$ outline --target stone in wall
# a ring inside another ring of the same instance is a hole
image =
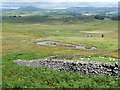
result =
[[[120,71],[118,65],[118,63],[111,63],[95,62],[87,62],[76,60],[66,60],[50,59],[43,59],[39,60],[30,60],[32,61],[24,60],[16,60],[13,62],[19,65],[21,65],[33,67],[39,67],[43,68],[42,67],[50,69],[58,70],[71,71],[83,73],[91,75],[96,75],[101,74],[115,76],[120,76],[119,71]]]

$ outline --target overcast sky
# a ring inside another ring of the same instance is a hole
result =
[[[0,0],[0,2],[118,2],[120,0]]]

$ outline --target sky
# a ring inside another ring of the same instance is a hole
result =
[[[0,0],[0,2],[118,2],[120,0]]]

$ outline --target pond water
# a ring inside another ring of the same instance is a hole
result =
[[[54,46],[55,47],[56,46],[69,48],[76,49],[80,49],[89,50],[93,50],[98,49],[94,46],[90,48],[86,48],[85,46],[75,45],[62,42],[57,41],[53,41],[47,40],[45,41],[37,42],[38,45],[47,46]]]

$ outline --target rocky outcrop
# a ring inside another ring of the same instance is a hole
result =
[[[43,60],[30,60],[32,61],[24,60],[16,60],[13,62],[19,65],[29,66],[34,67],[42,67],[56,70],[73,71],[83,73],[91,75],[94,75],[101,74],[115,76],[120,76],[119,71],[118,63],[111,63],[95,62],[87,62],[76,60],[62,60],[50,59],[47,59]]]

